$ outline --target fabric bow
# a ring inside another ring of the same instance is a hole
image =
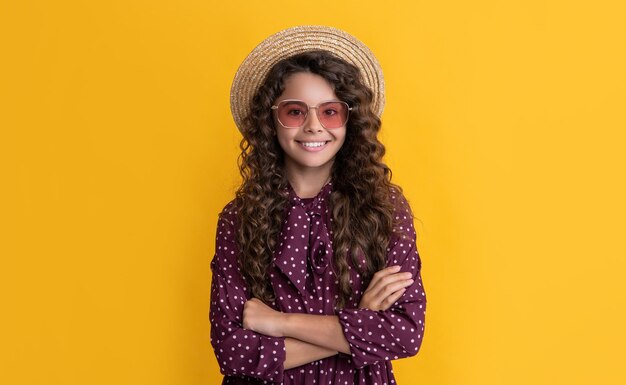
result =
[[[332,254],[332,248],[328,230],[323,217],[321,206],[316,200],[308,211],[300,201],[296,199],[291,202],[281,234],[278,247],[275,256],[275,264],[288,278],[303,296],[317,291],[314,280],[315,276],[323,274],[329,264]]]

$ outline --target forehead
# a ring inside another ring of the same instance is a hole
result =
[[[330,83],[325,79],[319,75],[310,73],[298,73],[291,75],[285,80],[283,93],[279,96],[278,101],[286,99],[299,99],[311,104],[323,101],[337,99],[337,98]]]

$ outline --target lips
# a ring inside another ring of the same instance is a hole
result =
[[[311,152],[315,152],[320,151],[325,148],[330,141],[327,141],[321,140],[319,141],[296,141],[300,146],[302,148],[307,151]],[[304,144],[309,144],[307,145]]]
[[[324,140],[321,140],[317,141],[296,141],[299,143],[304,145],[306,144],[312,147],[314,147],[324,145],[330,141]]]

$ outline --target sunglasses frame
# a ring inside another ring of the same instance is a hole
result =
[[[286,102],[299,102],[307,107],[306,113],[304,117],[303,123],[299,126],[287,126],[280,121],[280,120],[277,114],[276,117],[279,122],[283,127],[288,128],[301,128],[305,123],[311,109],[316,109],[317,118],[322,126],[326,129],[336,129],[342,127],[346,125],[348,121],[350,116],[350,111],[354,108],[349,106],[347,102],[342,101],[338,100],[330,100],[319,103],[317,106],[310,106],[302,100],[296,99],[286,99],[281,101],[276,105],[272,105],[271,108],[273,110],[278,110],[280,105]],[[327,128],[324,124],[320,118],[319,113],[319,107],[327,103],[340,103],[344,104],[347,108],[347,112],[346,119],[342,126],[333,128]]]

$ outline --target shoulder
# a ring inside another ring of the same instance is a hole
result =
[[[397,237],[397,240],[402,239],[410,239],[415,240],[416,236],[414,225],[414,216],[409,201],[401,189],[396,187],[391,187],[390,194],[390,199],[394,206],[393,218],[394,228],[394,233]]]
[[[219,250],[225,248],[229,245],[234,248],[236,241],[237,217],[237,208],[235,203],[235,199],[233,199],[224,206],[218,215],[216,234],[217,249]]]
[[[237,216],[237,212],[236,199],[233,199],[227,203],[221,210],[218,215],[219,225],[229,226],[234,228]]]
[[[388,264],[396,264],[403,265],[407,264],[418,271],[421,269],[421,259],[417,247],[417,236],[414,224],[414,216],[409,201],[401,190],[392,187],[391,194],[391,199],[394,203],[393,232],[388,250]]]
[[[226,204],[219,213],[217,223],[215,245],[215,255],[211,263],[211,267],[215,273],[216,270],[230,274],[230,269],[235,266],[238,252],[238,248],[236,242],[236,210],[234,200]]]
[[[411,208],[410,204],[408,200],[402,191],[396,187],[390,187],[390,199],[394,206],[394,219],[400,221],[404,220],[407,221],[407,220],[412,222],[413,218],[413,212]]]

